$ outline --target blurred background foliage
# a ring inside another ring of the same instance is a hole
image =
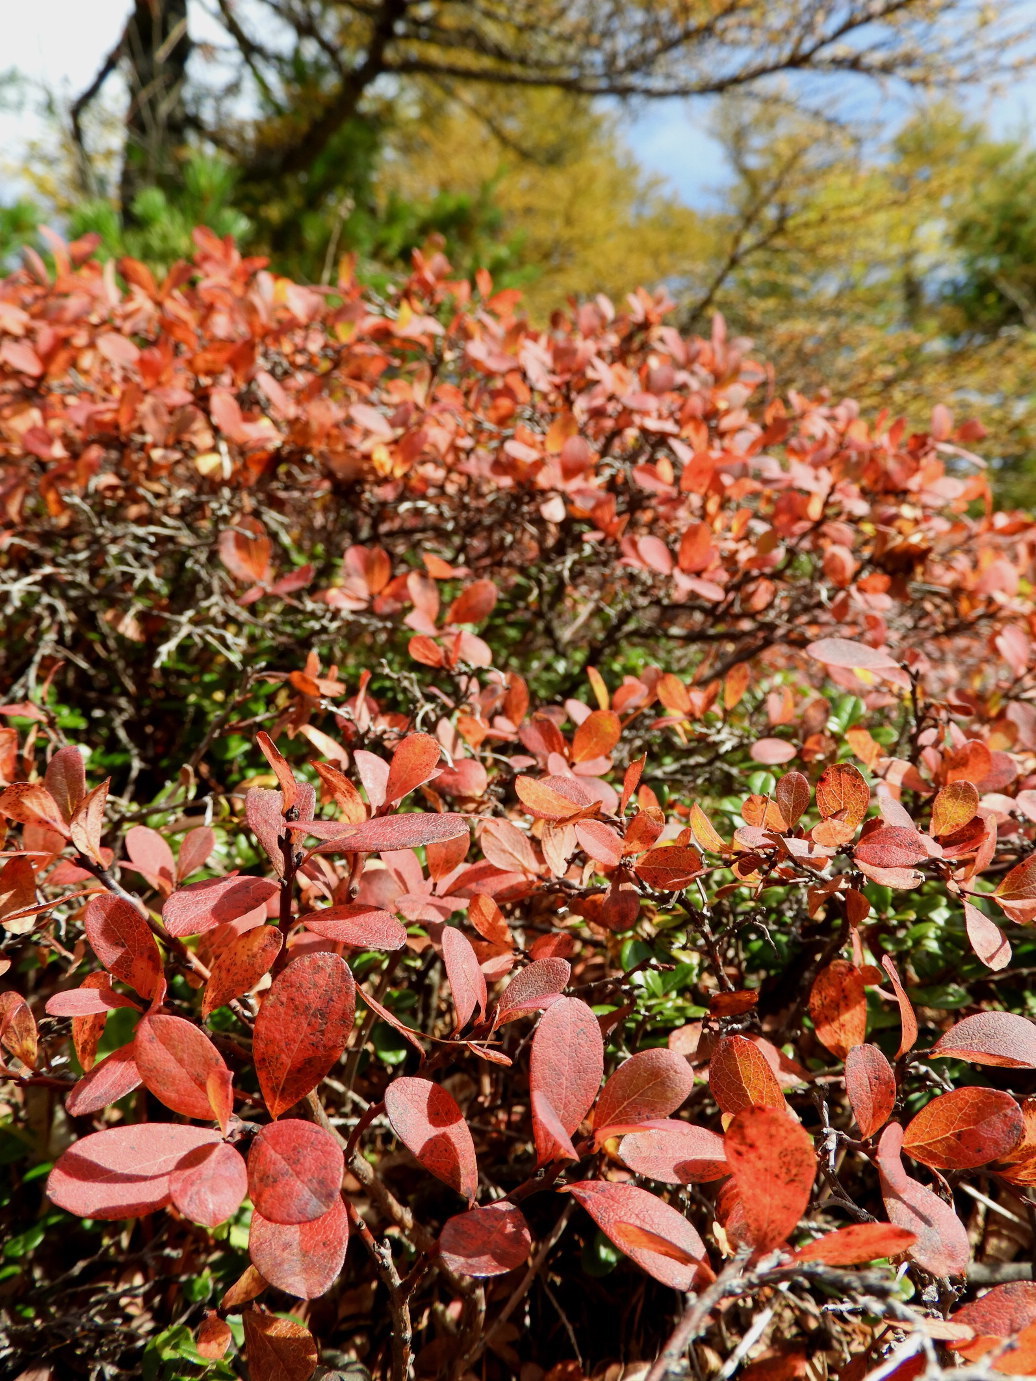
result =
[[[111,256],[130,254],[161,270],[190,251],[190,229],[201,222],[302,280],[330,282],[347,253],[374,287],[387,286],[420,246],[437,242],[463,274],[486,267],[500,286],[522,288],[531,315],[541,320],[568,298],[604,293],[619,300],[637,284],[668,287],[687,329],[701,330],[718,310],[807,395],[827,390],[920,422],[937,398],[981,418],[990,434],[980,448],[996,469],[1000,501],[1025,505],[1036,500],[1036,214],[1032,196],[1036,151],[1026,134],[995,136],[964,97],[1012,90],[1032,61],[1032,4],[1024,0],[983,7],[966,0],[800,0],[617,4],[595,0],[577,9],[543,0],[473,5],[463,0],[193,0],[126,0],[126,26],[110,53],[98,52],[96,78],[72,103],[37,91],[16,71],[0,79],[0,99],[9,106],[42,101],[48,132],[8,159],[8,194],[0,206],[0,262],[11,264],[42,222],[76,235],[94,230]],[[697,206],[682,201],[671,183],[643,170],[627,140],[627,105],[663,95],[707,99],[728,174]]]

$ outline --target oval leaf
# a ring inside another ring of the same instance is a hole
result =
[[[457,1103],[446,1090],[426,1079],[401,1077],[394,1080],[385,1091],[386,1112],[395,1133],[425,1169],[471,1201],[477,1192],[478,1177],[474,1145],[470,1130]]]
[[[762,1253],[781,1245],[798,1224],[808,1205],[816,1173],[816,1162],[812,1142],[803,1128],[782,1110],[765,1107],[750,1107],[736,1114],[725,1135],[727,1160],[739,1194],[748,1236],[756,1251]]]
[[[355,1008],[355,984],[346,962],[335,954],[317,953],[294,958],[275,979],[262,1004],[254,1026],[253,1055],[260,1088],[271,1116],[275,1119],[317,1086],[340,1057],[351,1035]]]
[[[533,1243],[525,1217],[516,1206],[501,1200],[485,1206],[477,1207],[449,1219],[443,1227],[439,1240],[440,1253],[448,1269],[458,1274],[476,1277],[488,1277],[506,1273],[524,1264]]]

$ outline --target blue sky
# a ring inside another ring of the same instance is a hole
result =
[[[58,93],[73,97],[89,83],[103,56],[116,42],[129,8],[129,0],[32,0],[31,4],[7,2],[0,53],[0,68],[16,68],[46,83]],[[708,133],[708,103],[671,100],[654,103],[621,116],[624,135],[643,167],[662,176],[685,201],[701,206],[726,178],[722,150]],[[975,114],[986,114],[997,133],[1012,133],[1036,125],[1036,76],[1035,72],[983,108],[976,97]],[[33,118],[0,112],[0,197],[7,198],[15,190],[3,163],[15,164],[27,138],[39,129]],[[903,101],[891,99],[882,106],[891,123],[897,123],[907,111]],[[1036,27],[1036,0],[1032,8]]]

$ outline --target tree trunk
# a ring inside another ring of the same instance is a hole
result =
[[[124,222],[133,220],[133,202],[140,191],[147,186],[173,187],[186,143],[187,113],[184,97],[186,68],[192,47],[187,26],[187,0],[133,0],[133,11],[127,23],[122,47],[130,96],[125,121],[126,136],[120,186],[120,198]]]

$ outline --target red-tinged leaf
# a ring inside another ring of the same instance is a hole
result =
[[[230,1346],[233,1336],[230,1326],[213,1311],[209,1311],[198,1328],[195,1338],[195,1347],[199,1355],[209,1361],[215,1361],[224,1357]]]
[[[483,579],[475,582],[462,591],[452,603],[448,609],[445,622],[450,625],[469,623],[480,623],[492,613],[498,598],[497,588],[491,580]]]
[[[154,888],[170,892],[175,884],[176,864],[170,847],[162,835],[149,827],[138,825],[127,831],[125,838],[126,849],[133,866]]]
[[[561,995],[571,976],[571,966],[566,960],[558,958],[549,958],[535,961],[517,973],[511,981],[499,1001],[494,1022],[494,1028],[519,1017],[527,1012],[549,1008]]]
[[[963,1342],[949,1342],[948,1346],[960,1353],[969,1361],[977,1362],[1005,1340],[1016,1338],[1036,1322],[1036,1284],[1027,1280],[996,1286],[977,1299],[956,1310],[949,1316],[950,1322],[971,1328],[975,1336]],[[1014,1375],[1030,1374],[1030,1369],[1016,1370],[1011,1349],[1000,1355],[993,1365],[995,1370]]]
[[[935,797],[932,808],[931,834],[938,837],[951,834],[967,825],[977,815],[980,799],[978,788],[968,780],[960,779],[942,787]]]
[[[249,827],[258,840],[278,875],[283,877],[285,870],[285,856],[281,840],[285,837],[284,798],[282,791],[259,787],[252,787],[246,792],[245,805],[246,820]]]
[[[312,1221],[328,1212],[340,1194],[344,1169],[343,1150],[331,1133],[313,1123],[296,1119],[285,1119],[263,1127],[253,1141],[248,1160],[248,1191],[255,1207],[268,1221],[280,1224],[297,1224]]]
[[[249,1236],[249,1253],[255,1266],[271,1285],[299,1298],[312,1299],[324,1294],[341,1272],[348,1244],[349,1222],[347,1210],[339,1194],[327,1212],[305,1223],[281,1224],[268,1220],[257,1210],[253,1212]]]
[[[426,1079],[399,1076],[386,1088],[384,1098],[387,1115],[395,1133],[425,1169],[472,1202],[477,1191],[478,1176],[474,1145],[470,1131],[459,1106],[446,1090]]]
[[[484,1017],[488,1005],[488,993],[486,979],[472,944],[458,928],[447,925],[443,928],[441,940],[443,959],[457,1015],[456,1030],[460,1030],[467,1026],[477,1012]]]
[[[937,1040],[931,1051],[932,1056],[944,1056],[967,1060],[981,1064],[1014,1068],[1036,1068],[1036,1024],[1021,1015],[1004,1012],[981,1012],[961,1020]]]
[[[600,1089],[604,1065],[604,1044],[599,1022],[589,1006],[579,999],[560,996],[539,1020],[532,1043],[529,1067],[529,1084],[532,1095],[543,1094],[567,1136],[574,1133],[589,1111]],[[555,1131],[541,1123],[534,1100],[533,1107],[533,1127],[538,1164],[546,1163],[547,1153],[557,1142]]]
[[[213,1073],[227,1070],[224,1061],[208,1037],[190,1022],[177,1016],[159,1014],[144,1016],[137,1026],[133,1043],[133,1056],[142,1081],[151,1093],[172,1110],[195,1119],[218,1119],[218,1111],[211,1100],[207,1081]]]
[[[723,1137],[710,1130],[677,1120],[665,1120],[650,1128],[624,1136],[619,1146],[619,1155],[628,1168],[640,1175],[673,1185],[707,1182],[721,1178],[729,1173]]]
[[[809,996],[809,1011],[819,1040],[836,1058],[844,1060],[851,1049],[866,1041],[867,1011],[866,988],[862,974],[856,966],[844,960],[836,959],[817,974]]]
[[[621,736],[621,722],[617,714],[610,710],[594,710],[583,720],[574,733],[572,747],[572,762],[581,763],[610,755],[618,743]]]
[[[285,815],[298,805],[300,785],[296,780],[289,765],[268,734],[264,731],[259,731],[256,736],[256,743],[275,774],[282,794],[282,808]]]
[[[785,1109],[786,1103],[780,1084],[764,1055],[753,1042],[739,1034],[720,1038],[716,1043],[709,1065],[709,1087],[714,1099],[724,1113],[735,1114],[752,1107],[762,1108]]]
[[[24,933],[32,929],[33,922],[27,918],[24,922],[24,928],[16,921],[12,924],[10,918],[21,912],[34,913],[36,900],[36,874],[29,859],[23,856],[15,856],[8,859],[0,871],[0,921],[10,933]]]
[[[67,837],[69,832],[59,807],[43,784],[13,783],[0,792],[0,815],[23,825],[38,825]]]
[[[103,1013],[122,1007],[130,1007],[137,1011],[142,1009],[129,998],[115,991],[111,986],[109,977],[107,973],[101,975],[103,982],[66,990],[56,994],[47,1001],[45,1009],[49,1016],[77,1017]]]
[[[70,746],[58,750],[49,761],[45,772],[44,785],[57,805],[62,818],[66,823],[70,822],[86,795],[86,783],[84,759],[78,748]]]
[[[845,1060],[845,1087],[861,1137],[869,1138],[886,1123],[894,1108],[897,1094],[895,1073],[881,1050],[874,1044],[860,1044],[850,1049]]]
[[[841,638],[827,638],[810,643],[805,650],[808,655],[828,666],[857,670],[858,669],[878,671],[898,667],[898,663],[886,652],[868,645]]]
[[[625,770],[618,814],[623,816],[630,801],[640,782],[646,763],[646,753],[639,758],[630,763]]]
[[[853,830],[860,824],[866,815],[870,802],[870,790],[862,774],[851,763],[835,763],[825,769],[817,783],[816,790],[817,808],[824,819],[835,817]]]
[[[812,1141],[802,1127],[782,1110],[765,1107],[751,1107],[737,1113],[724,1135],[728,1164],[740,1197],[749,1239],[757,1252],[762,1253],[781,1245],[798,1224],[807,1209],[816,1173],[816,1161]]]
[[[650,1192],[630,1184],[601,1181],[582,1181],[566,1187],[614,1244],[652,1277],[680,1291],[693,1290],[701,1267],[707,1265],[705,1246],[695,1229],[682,1214]],[[685,1259],[677,1260],[656,1250],[632,1244],[626,1229],[631,1226],[655,1235],[685,1253]]]
[[[465,836],[459,836],[455,839],[441,843],[433,842],[427,845],[425,855],[429,876],[437,883],[451,873],[464,862],[470,845],[470,840]],[[482,795],[481,790],[471,794]],[[461,762],[472,762],[466,759]]]
[[[101,1036],[104,1031],[108,1013],[79,1018],[73,1017],[71,1023],[73,1043],[77,1057],[83,1069],[88,1072],[93,1068]],[[110,987],[110,976],[105,972],[98,972],[85,976],[82,987]]]
[[[544,1165],[559,1160],[577,1161],[579,1157],[571,1138],[562,1123],[548,1096],[537,1089],[532,1089],[530,1096],[531,1111],[538,1165]]]
[[[149,1123],[132,1126],[118,1126],[82,1138],[61,1155],[47,1181],[47,1194],[55,1204],[80,1217],[109,1220],[138,1216],[164,1206],[170,1200],[169,1177],[190,1151],[220,1141],[219,1133],[209,1129],[166,1123]]]
[[[181,842],[177,863],[177,882],[182,882],[205,865],[216,845],[216,837],[214,831],[205,825],[188,831]]]
[[[439,667],[443,665],[445,659],[443,651],[433,639],[425,635],[418,635],[410,639],[408,646],[408,651],[411,658],[421,664],[433,667]]]
[[[1010,870],[993,891],[993,896],[1003,901],[1012,902],[1036,900],[1036,854],[1032,854]]]
[[[914,1232],[890,1223],[858,1223],[830,1232],[793,1252],[796,1261],[817,1261],[832,1266],[847,1266],[900,1255],[906,1252],[917,1240]]]
[[[69,829],[73,844],[80,853],[103,865],[101,846],[104,823],[104,813],[111,779],[107,778],[85,796],[72,816]]]
[[[531,1234],[521,1210],[503,1199],[484,1206],[474,1208],[448,1219],[439,1237],[439,1251],[446,1266],[452,1273],[481,1278],[504,1274],[524,1265],[532,1245]]]
[[[640,857],[635,866],[638,877],[655,891],[673,892],[685,889],[704,872],[702,857],[696,850],[690,847],[677,845],[664,845],[651,849]]]
[[[181,887],[169,896],[163,906],[163,921],[170,934],[178,938],[205,933],[219,925],[229,923],[264,905],[279,889],[272,879],[248,876],[235,876],[223,878],[208,879]]]
[[[973,1087],[962,1087],[937,1096],[925,1105],[906,1127],[902,1149],[914,1159],[938,1169],[968,1169],[997,1160],[1013,1151],[1023,1137],[1025,1125],[1021,1109],[1011,1094],[999,1090]]]
[[[964,901],[963,906],[968,939],[976,956],[990,968],[996,971],[1006,967],[1010,963],[1012,956],[1012,947],[1001,929],[972,903]]]
[[[638,1052],[621,1064],[608,1080],[597,1101],[592,1122],[597,1144],[607,1137],[609,1127],[634,1126],[649,1119],[668,1118],[688,1097],[694,1085],[694,1074],[689,1062],[682,1056],[666,1048],[655,1048]]]
[[[69,1115],[73,1117],[87,1116],[108,1106],[140,1087],[142,1081],[133,1056],[133,1047],[131,1043],[114,1051],[103,1060],[93,1066],[72,1088],[67,1095],[65,1106]]]
[[[922,836],[915,829],[897,826],[882,826],[865,835],[855,846],[854,857],[858,863],[881,869],[892,869],[909,868],[928,859],[929,853]]]
[[[200,1147],[186,1155],[170,1176],[170,1194],[172,1203],[183,1216],[206,1227],[215,1227],[231,1218],[240,1207],[248,1191],[248,1176],[244,1158],[235,1148],[223,1141],[213,1145]]]
[[[358,988],[359,995],[372,1012],[396,1030],[423,1056],[424,1048],[419,1033],[401,1021],[391,1010],[384,1006],[374,997],[362,988]]]
[[[202,1003],[202,1014],[205,1019],[216,1009],[249,992],[272,967],[281,951],[283,940],[282,934],[276,926],[263,925],[253,928],[236,937],[219,954],[211,968]]]
[[[147,923],[134,906],[120,897],[105,894],[92,899],[86,909],[84,921],[86,936],[99,961],[113,976],[125,982],[144,998],[152,998],[162,970],[161,956],[155,939]]]
[[[339,956],[327,953],[302,955],[290,962],[275,979],[265,997],[254,1025],[253,1056],[261,1092],[272,1117],[277,1118],[317,1086],[342,1054],[352,1032],[355,1004],[355,983],[347,964]]]
[[[406,736],[398,745],[391,760],[388,779],[385,790],[385,801],[395,803],[431,779],[438,771],[442,752],[441,745],[433,736],[423,733],[413,733]]]
[[[37,1059],[38,1042],[36,1021],[24,998],[13,991],[0,992],[0,1045],[29,1068],[34,1068]]]
[[[891,982],[900,1012],[901,1028],[901,1040],[897,1055],[897,1059],[913,1049],[917,1039],[918,1030],[916,1016],[902,983],[894,962],[888,954],[882,957],[882,965]]]
[[[693,836],[699,847],[708,852],[723,854],[727,851],[728,846],[700,806],[695,802],[690,808],[689,825]]]
[[[751,746],[750,755],[753,760],[766,766],[774,766],[784,764],[796,757],[798,751],[794,745],[786,740],[774,737],[765,737],[758,740]]]
[[[352,902],[333,906],[304,914],[299,919],[311,932],[354,948],[392,951],[400,949],[405,945],[407,936],[406,928],[390,913],[363,903]]]
[[[788,829],[792,829],[808,808],[811,794],[808,778],[801,772],[793,771],[785,774],[778,780],[774,793],[774,798]]]
[[[535,874],[540,866],[527,835],[510,822],[503,820],[495,820],[487,823],[480,832],[479,842],[485,859],[504,873]]]
[[[245,1344],[251,1381],[308,1381],[315,1371],[319,1358],[319,1351],[311,1333],[301,1324],[250,1309],[244,1313]]]
[[[615,829],[601,821],[593,820],[586,820],[576,823],[574,827],[576,838],[587,856],[606,868],[617,867],[623,856],[623,839]]]
[[[536,779],[519,774],[515,780],[515,792],[528,812],[536,818],[554,821],[567,820],[577,815],[581,815],[597,803],[586,786],[572,778],[557,776]]]
[[[379,817],[357,826],[336,825],[334,836],[313,851],[319,854],[374,852],[410,849],[436,842],[440,843],[467,835],[469,827],[466,818],[455,814],[438,814],[427,812],[413,812],[404,814]]]
[[[657,1233],[635,1224],[617,1221],[613,1226],[612,1238],[615,1243],[625,1254],[630,1255],[633,1250],[639,1249],[654,1253],[685,1265],[692,1265],[699,1269],[699,1280],[704,1276],[705,1270],[699,1258],[686,1248],[668,1240]]]
[[[492,944],[511,948],[513,944],[510,929],[499,907],[492,897],[482,894],[475,894],[470,899],[468,909],[468,919],[475,930],[485,939]]]
[[[903,1140],[903,1128],[897,1123],[891,1123],[884,1130],[878,1144],[878,1167],[885,1208],[892,1223],[915,1233],[917,1239],[906,1255],[929,1274],[941,1277],[959,1275],[965,1272],[971,1254],[966,1229],[949,1205],[931,1190],[909,1177],[903,1167],[900,1154]]]

